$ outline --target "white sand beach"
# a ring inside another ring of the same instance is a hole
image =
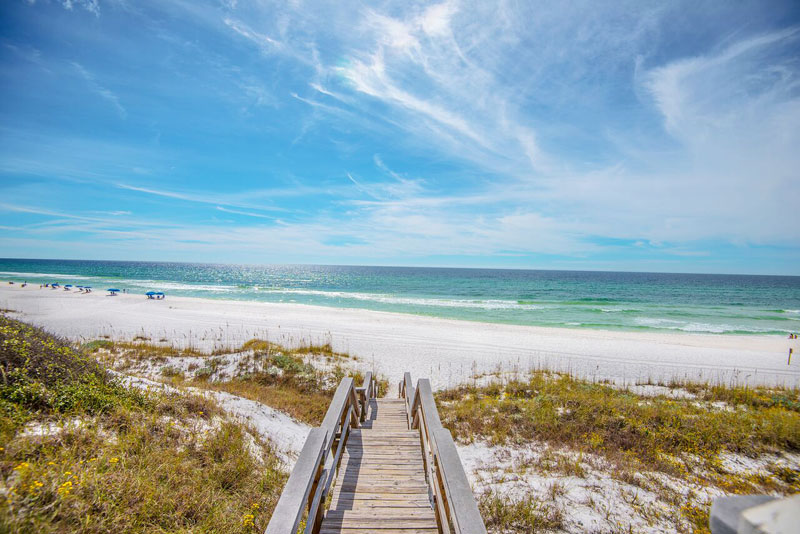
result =
[[[629,384],[677,380],[708,381],[714,383],[800,386],[800,342],[777,336],[745,336],[674,333],[650,333],[532,327],[460,321],[382,312],[301,305],[174,297],[159,301],[146,299],[143,295],[123,294],[111,298],[101,291],[90,294],[3,284],[0,288],[0,307],[18,312],[17,317],[77,342],[108,336],[114,339],[132,339],[139,336],[158,342],[207,350],[237,346],[254,336],[286,345],[329,341],[335,349],[358,357],[364,366],[387,376],[392,384],[400,380],[404,371],[410,371],[415,378],[429,376],[434,387],[442,388],[469,380],[476,374],[522,371],[537,367],[570,372],[583,377]],[[791,365],[787,365],[789,347],[795,347]]]

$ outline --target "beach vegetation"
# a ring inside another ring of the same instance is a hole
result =
[[[514,499],[490,490],[479,497],[478,503],[481,515],[488,530],[492,532],[515,533],[527,533],[554,531],[561,528],[564,523],[564,510],[551,501],[540,500],[530,495],[526,495],[520,498]]]
[[[351,376],[359,386],[365,377],[360,370],[354,368],[355,359],[348,355],[334,350],[330,343],[300,343],[289,348],[263,339],[255,338],[226,350],[218,348],[208,352],[136,341],[132,342],[100,340],[83,345],[98,359],[118,370],[135,373],[141,365],[143,370],[158,364],[158,373],[147,373],[153,378],[167,381],[174,385],[184,385],[225,392],[257,401],[280,410],[305,423],[316,426],[322,421],[337,386],[344,377]],[[378,394],[383,395],[388,389],[388,381],[378,376]],[[188,359],[193,361],[179,364],[178,359]]]
[[[800,492],[800,472],[795,461],[781,461],[785,454],[795,458],[800,450],[800,412],[796,409],[800,392],[793,388],[754,388],[699,384],[673,384],[662,394],[650,395],[636,394],[632,389],[593,382],[558,373],[536,370],[522,376],[460,386],[436,393],[442,421],[460,443],[483,441],[502,450],[535,451],[507,467],[517,476],[533,473],[543,477],[583,477],[587,472],[605,473],[624,486],[651,493],[677,513],[672,517],[652,506],[632,505],[644,522],[668,520],[678,532],[708,532],[709,495],[759,493],[782,495]],[[544,492],[517,500],[491,492],[479,497],[487,518],[513,513],[549,514],[543,503],[557,504],[558,496]],[[759,469],[739,469],[726,462],[731,458],[746,458]],[[681,491],[680,486],[711,489],[702,496],[692,491]],[[537,526],[528,532],[548,531],[548,527]]]
[[[0,531],[12,533],[105,532],[159,533],[164,532],[250,533],[264,530],[287,476],[273,448],[246,427],[228,418],[213,402],[197,396],[149,392],[126,388],[88,353],[27,324],[0,315],[0,359],[2,374],[0,399]]]
[[[365,378],[362,372],[344,365],[343,356],[332,351],[329,345],[309,345],[302,348],[287,349],[258,340],[244,344],[253,352],[247,357],[239,360],[239,370],[234,376],[212,381],[208,379],[213,373],[206,374],[202,368],[189,383],[195,386],[226,392],[260,402],[289,414],[296,419],[311,425],[319,425],[324,417],[336,388],[342,379],[349,376],[360,386]],[[388,388],[386,379],[378,378],[379,394],[383,395]],[[327,360],[329,365],[320,365],[319,359]]]
[[[534,370],[527,379],[493,383],[485,386],[465,385],[438,393],[443,421],[463,442],[483,438],[493,443],[521,443],[536,440],[613,454],[627,454],[665,471],[675,471],[674,463],[666,459],[688,453],[710,461],[724,451],[752,455],[760,453],[784,451],[800,451],[800,413],[797,409],[797,390],[772,390],[768,393],[745,392],[743,388],[708,387],[700,398],[705,400],[671,398],[666,396],[642,397],[626,390],[582,380],[563,374]]]

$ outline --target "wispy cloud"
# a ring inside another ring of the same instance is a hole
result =
[[[275,218],[267,215],[257,213],[231,209],[220,206],[217,206],[216,209],[222,212],[259,218],[269,219],[273,219]]]
[[[315,194],[326,194],[331,192],[331,188],[318,188],[299,185],[282,188],[243,191],[239,192],[227,191],[223,193],[174,191],[137,186],[118,182],[115,187],[122,189],[160,197],[175,199],[193,203],[208,204],[217,206],[221,205],[262,211],[277,212],[285,211],[287,209],[267,203],[275,199]]]
[[[115,93],[98,83],[94,75],[92,74],[80,64],[74,61],[72,64],[86,82],[91,90],[112,105],[122,119],[127,118],[127,110],[123,107]]]
[[[224,23],[236,33],[256,44],[265,52],[270,52],[282,46],[280,42],[266,35],[257,32],[253,30],[244,23],[230,18],[225,18]]]

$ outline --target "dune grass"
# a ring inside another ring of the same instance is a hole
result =
[[[672,384],[686,397],[637,395],[628,390],[578,379],[567,375],[536,370],[528,376],[484,385],[466,385],[437,393],[437,401],[443,423],[462,444],[483,439],[495,445],[529,448],[542,444],[548,447],[535,466],[525,466],[544,473],[555,471],[567,476],[583,476],[582,454],[603,458],[610,467],[602,468],[613,478],[658,494],[676,510],[678,532],[708,533],[708,502],[701,500],[691,491],[684,495],[639,475],[644,472],[658,472],[700,487],[712,487],[725,493],[763,493],[788,494],[800,492],[800,473],[793,468],[768,463],[762,473],[750,474],[732,472],[724,467],[721,459],[723,454],[734,453],[752,457],[770,453],[797,453],[800,449],[800,395],[797,389],[729,387],[698,384]],[[551,499],[524,498],[515,500],[490,492],[479,497],[487,525],[509,525],[512,532],[544,532],[557,527],[562,516]]]
[[[117,369],[129,371],[135,364],[147,361],[165,364],[160,371],[161,379],[168,379],[174,385],[184,385],[226,392],[260,402],[289,414],[296,419],[311,425],[319,425],[327,410],[334,392],[342,378],[350,375],[358,386],[363,383],[364,375],[347,364],[355,359],[346,354],[334,351],[330,344],[309,344],[288,348],[262,339],[251,339],[239,347],[206,353],[153,344],[146,341],[118,342],[107,340],[93,341],[83,345],[99,358],[110,363],[114,360],[125,362]],[[232,376],[219,376],[218,371],[231,355],[238,355],[237,369]],[[168,364],[169,359],[176,357],[192,357],[198,360],[183,372]],[[381,396],[388,389],[388,381],[378,377],[378,391]]]
[[[329,346],[284,350],[272,346],[268,351],[255,348],[252,357],[252,363],[244,372],[228,379],[210,381],[202,379],[196,379],[186,382],[191,385],[226,392],[254,400],[280,410],[303,422],[313,426],[319,425],[323,419],[336,389],[341,380],[347,376],[352,377],[357,386],[363,384],[364,376],[360,371],[349,369],[340,364],[339,355],[331,355]],[[321,368],[309,362],[309,358],[321,358],[332,360],[334,364]],[[384,395],[389,383],[384,379],[378,379],[378,393]]]
[[[23,323],[0,315],[0,358],[3,376],[0,391],[0,532],[130,532],[134,533],[197,532],[250,533],[263,530],[287,477],[272,449],[241,425],[228,420],[212,402],[198,397],[145,393],[127,389],[111,379],[90,355]]]
[[[797,390],[747,390],[743,388],[697,387],[698,399],[678,399],[663,397],[644,397],[605,385],[581,380],[565,375],[536,371],[526,380],[515,380],[478,387],[468,385],[439,393],[443,421],[464,442],[483,437],[496,444],[521,443],[537,440],[600,452],[626,454],[666,471],[674,470],[674,463],[667,459],[684,453],[711,460],[719,453],[726,451],[751,455],[779,451],[800,451],[800,407]],[[725,406],[712,406],[710,402],[726,402]]]
[[[541,501],[528,496],[517,499],[512,499],[494,492],[490,491],[481,495],[478,500],[479,509],[487,529],[491,532],[516,533],[525,534],[540,532],[555,531],[564,525],[564,511],[548,502]]]

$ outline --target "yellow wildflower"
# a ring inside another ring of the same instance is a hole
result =
[[[71,481],[66,481],[58,488],[57,493],[62,496],[66,496],[69,495],[73,485]]]
[[[23,470],[28,468],[30,464],[27,462],[25,462],[23,461],[14,468],[16,470]]]
[[[71,471],[67,471],[63,474],[66,476],[68,476],[72,475],[72,472]]]
[[[253,526],[254,524],[254,515],[252,514],[245,514],[243,517],[243,526]]]
[[[254,510],[258,510],[259,508],[259,504],[257,503],[253,503],[251,507]]]
[[[119,461],[119,458],[115,457],[111,457],[109,461],[110,463],[115,464]]]
[[[52,461],[48,461],[47,464],[48,466],[52,466],[57,464],[56,463]]]

